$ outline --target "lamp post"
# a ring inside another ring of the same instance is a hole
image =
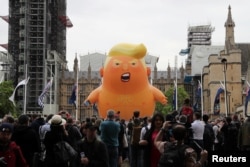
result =
[[[221,61],[222,64],[223,62],[223,66],[224,80],[224,86],[225,90],[224,91],[225,103],[225,107],[226,113],[225,111],[226,118],[228,114],[228,107],[227,92],[226,77],[227,63],[227,59],[223,58]]]

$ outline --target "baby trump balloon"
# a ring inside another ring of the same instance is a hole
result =
[[[163,104],[167,104],[167,99],[161,91],[149,83],[150,68],[146,66],[144,57],[145,57],[147,51],[145,46],[142,44],[135,45],[133,44],[122,43],[116,45],[112,48],[107,56],[104,67],[100,69],[100,74],[102,78],[102,84],[97,88],[91,92],[85,101],[91,104],[97,103],[99,114],[101,118],[106,118],[107,110],[112,109],[116,111],[120,111],[120,118],[123,119],[128,120],[133,117],[133,111],[140,111],[140,117],[148,116],[152,115],[155,109],[155,102],[157,101]]]

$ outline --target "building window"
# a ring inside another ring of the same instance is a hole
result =
[[[72,92],[72,85],[67,85],[67,92]]]

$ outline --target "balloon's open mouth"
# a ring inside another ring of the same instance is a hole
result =
[[[130,79],[130,73],[124,73],[123,75],[122,73],[121,80],[124,82],[128,82]]]

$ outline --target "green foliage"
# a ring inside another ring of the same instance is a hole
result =
[[[1,83],[0,84],[0,118],[1,118],[6,114],[12,114],[14,117],[16,114],[16,108],[13,104],[9,99],[10,96],[12,95],[13,91],[14,90],[12,81],[5,81]]]
[[[156,108],[155,110],[164,114],[165,115],[169,113],[173,112],[173,99],[174,87],[169,88],[165,93],[164,93],[168,100],[167,106],[166,104],[165,106],[158,102],[156,104]],[[177,88],[177,92],[178,108],[180,108],[181,107],[185,99],[189,97],[188,93],[185,91],[184,87],[179,87]]]

